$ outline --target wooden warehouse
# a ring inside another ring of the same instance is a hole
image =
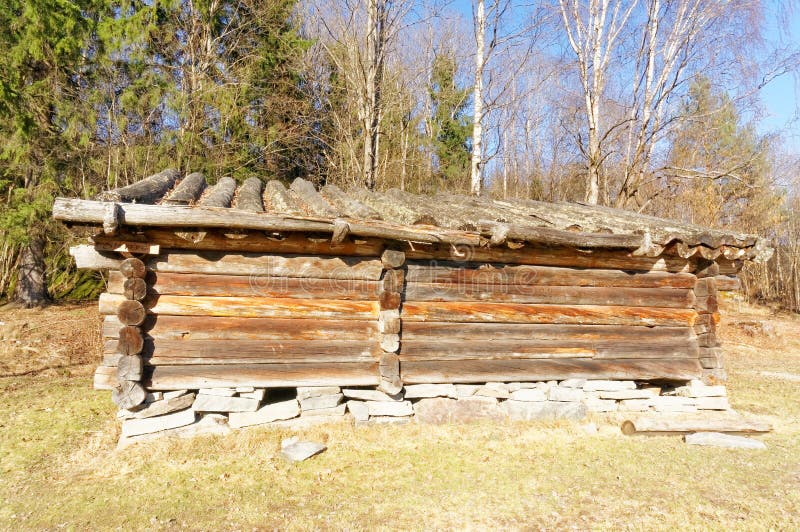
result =
[[[602,207],[439,194],[428,198],[401,191],[342,190],[330,184],[318,189],[302,178],[288,186],[252,177],[240,185],[227,176],[210,186],[202,174],[167,170],[128,186],[105,193],[94,200],[58,198],[53,216],[71,225],[95,227],[91,245],[72,248],[79,268],[109,269],[108,290],[100,299],[108,355],[95,380],[114,390],[115,400],[126,409],[144,402],[148,392],[221,388],[366,387],[394,394],[413,384],[561,381],[579,379],[684,382],[720,374],[721,362],[718,336],[717,289],[732,289],[745,260],[765,260],[772,251],[762,239]]]

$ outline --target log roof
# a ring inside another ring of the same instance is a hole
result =
[[[93,200],[58,198],[53,208],[55,218],[69,223],[99,225],[110,235],[121,225],[138,227],[153,226],[183,228],[222,228],[230,230],[299,231],[331,234],[335,242],[349,235],[417,242],[483,246],[500,245],[510,241],[586,249],[609,248],[632,250],[635,255],[657,256],[668,250],[684,257],[767,260],[772,252],[767,241],[756,236],[707,228],[612,208],[564,202],[553,203],[515,199],[504,200],[442,193],[431,196],[418,195],[395,189],[380,192],[359,188],[346,191],[330,183],[318,189],[310,182],[299,177],[288,188],[275,179],[266,182],[254,176],[240,184],[226,176],[211,186],[200,172],[182,176],[180,171],[169,169],[127,186],[103,193]]]

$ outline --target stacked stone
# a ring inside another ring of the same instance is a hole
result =
[[[144,365],[141,355],[144,345],[144,339],[141,326],[146,317],[146,311],[142,302],[148,293],[145,279],[147,272],[145,264],[137,258],[129,258],[121,262],[119,270],[125,279],[123,287],[126,300],[121,303],[117,311],[117,316],[122,325],[119,331],[116,354],[116,372],[117,382],[112,392],[112,400],[122,409],[133,408],[145,402],[148,394],[141,384]]]
[[[400,377],[400,366],[398,353],[400,348],[400,330],[401,326],[400,313],[403,287],[405,280],[405,272],[403,268],[405,263],[405,253],[389,249],[383,252],[381,259],[384,270],[383,277],[383,285],[379,298],[380,309],[379,320],[380,346],[383,351],[379,363],[381,381],[378,389],[390,395],[397,395],[402,389],[403,384]]]
[[[716,281],[715,276],[719,274],[719,266],[715,261],[699,266],[696,274],[698,278],[694,288],[695,300],[695,309],[699,316],[694,326],[694,331],[698,339],[700,365],[703,369],[704,380],[708,382],[726,380],[726,374],[723,368],[723,360],[719,342],[716,332],[716,327],[719,319]]]

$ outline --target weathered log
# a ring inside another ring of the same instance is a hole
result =
[[[576,232],[553,228],[500,224],[489,221],[478,221],[478,229],[483,233],[492,235],[493,240],[499,239],[499,234],[505,233],[506,238],[509,239],[537,244],[558,245],[590,249],[591,248],[614,248],[635,250],[642,245],[643,237],[639,234],[619,234]]]
[[[380,380],[378,389],[390,395],[395,395],[402,391],[403,385],[400,370],[400,364],[398,356],[393,353],[386,353],[381,356],[379,364]]]
[[[405,254],[404,252],[391,249],[386,249],[381,256],[381,260],[384,268],[389,269],[394,269],[402,267],[405,262]]]
[[[402,376],[405,384],[450,382],[459,383],[566,380],[572,378],[622,380],[640,380],[647,381],[655,379],[686,381],[701,377],[702,370],[697,360],[688,359],[608,360],[584,359],[548,359],[526,360],[509,360],[431,361],[402,361]]]
[[[236,201],[236,209],[254,212],[264,212],[262,194],[264,185],[261,179],[257,177],[250,177],[239,187],[238,194]]]
[[[273,340],[284,341],[307,340],[350,340],[355,342],[378,341],[377,321],[339,320],[313,320],[190,316],[156,316],[150,315],[143,325],[148,330],[147,334],[156,341],[163,340]],[[104,337],[115,338],[121,325],[116,316],[106,316],[103,328]]]
[[[656,343],[652,342],[579,340],[574,339],[542,340],[509,340],[503,339],[465,342],[460,340],[407,340],[403,338],[400,354],[402,360],[453,360],[496,359],[577,358],[612,359],[663,359],[698,358],[699,349],[696,341],[675,342],[668,339]]]
[[[119,270],[125,278],[145,278],[147,271],[145,264],[140,259],[134,258],[128,258],[121,262],[119,266]]]
[[[107,366],[101,365],[95,370],[93,381],[93,389],[98,390],[114,390],[117,385],[116,366]]]
[[[399,334],[384,334],[380,341],[380,347],[383,351],[388,352],[397,352],[400,347],[400,338]]]
[[[131,356],[141,354],[144,344],[144,339],[141,331],[139,327],[129,326],[124,326],[119,329],[118,336],[118,340],[116,348],[116,352],[122,355]]]
[[[351,218],[362,219],[381,219],[380,214],[368,206],[348,195],[336,186],[329,184],[321,188],[320,192],[325,199],[337,210]]]
[[[120,206],[125,226],[188,228],[221,228],[231,230],[253,230],[282,232],[287,231],[332,233],[334,224],[333,219],[287,215],[269,215],[262,213],[237,212],[235,217],[221,209],[214,208],[136,204],[124,204]],[[482,238],[474,233],[429,227],[413,227],[372,220],[349,220],[348,225],[355,236],[424,243],[442,243],[450,245],[479,246]],[[57,198],[53,207],[54,219],[75,223],[92,224],[102,224],[105,206],[104,202],[62,198]]]
[[[401,294],[394,292],[381,291],[379,297],[379,304],[381,310],[389,310],[396,309],[400,308],[401,302]]]
[[[725,415],[718,413],[710,413],[701,416],[697,415],[676,417],[642,417],[632,420],[627,420],[622,423],[621,428],[622,433],[626,435],[642,434],[649,435],[684,434],[699,432],[715,432],[735,434],[742,434],[765,433],[772,431],[772,426],[768,422],[752,419],[748,419],[735,415]]]
[[[239,254],[210,252],[201,254],[186,252],[173,252],[151,262],[152,269],[159,272],[188,273],[200,273],[234,275],[337,279],[370,280],[380,280],[383,269],[379,260],[350,257],[286,256],[243,253]]]
[[[230,207],[236,188],[236,181],[230,177],[223,177],[218,180],[216,184],[206,191],[206,193],[200,198],[199,204],[204,207],[210,207],[225,208]]]
[[[712,278],[720,274],[720,265],[716,262],[711,260],[707,260],[703,259],[703,260],[698,261],[695,270],[695,272],[698,278],[705,278],[707,277]]]
[[[546,323],[614,325],[625,324],[629,325],[664,326],[692,326],[698,315],[694,310],[662,308],[590,305],[547,305],[474,302],[411,302],[407,301],[403,303],[402,318],[404,322],[423,321],[526,323]]]
[[[147,285],[144,279],[133,277],[125,280],[123,284],[123,294],[127,299],[141,301],[147,296]]]
[[[698,298],[708,296],[715,296],[717,291],[715,277],[708,277],[706,278],[698,279],[694,287],[695,294]]]
[[[408,322],[403,325],[403,341],[433,342],[443,340],[460,340],[468,343],[478,340],[556,340],[566,342],[575,340],[601,342],[639,342],[643,345],[666,342],[685,343],[693,339],[694,335],[691,327],[632,327],[628,325],[589,325],[478,323],[417,322]]]
[[[715,313],[719,310],[717,297],[714,295],[710,295],[708,296],[698,297],[694,303],[694,307],[698,313]]]
[[[132,300],[124,300],[119,302],[116,309],[116,314],[118,318],[124,325],[135,326],[141,325],[143,323],[146,316],[146,311],[141,302]]]
[[[143,403],[146,399],[147,393],[144,387],[137,382],[129,381],[120,381],[112,392],[112,400],[120,409],[129,409],[137,406]]]
[[[121,215],[121,211],[118,205],[114,203],[110,203],[106,205],[106,210],[103,222],[103,233],[108,236],[112,236],[116,235],[119,229]]]
[[[290,215],[301,216],[304,214],[302,210],[288,193],[286,189],[280,181],[275,180],[271,180],[266,183],[264,193],[264,198],[265,210],[274,213],[284,213]]]
[[[383,287],[384,291],[401,293],[404,291],[405,281],[405,274],[404,270],[394,269],[385,271],[383,278]]]
[[[180,176],[180,171],[173,169],[168,169],[127,186],[101,193],[98,197],[101,201],[151,203],[161,198],[167,191],[171,189],[176,181]]]
[[[737,291],[741,290],[741,284],[739,278],[725,275],[719,275],[714,277],[717,290],[726,292]]]
[[[194,389],[222,387],[251,386],[264,388],[310,386],[374,386],[379,384],[378,362],[359,362],[355,363],[310,364],[250,364],[215,366],[158,366],[152,369],[152,376],[145,381],[148,389],[156,390]]]
[[[336,209],[321,196],[312,183],[302,178],[296,178],[290,186],[291,190],[296,193],[299,197],[315,215],[333,218],[341,216],[343,214]]]
[[[535,303],[581,305],[618,305],[644,307],[691,308],[696,301],[692,290],[668,288],[581,287],[524,285],[479,284],[411,283],[406,286],[405,297],[406,301],[441,301],[445,302],[464,301],[476,301],[522,303]]]
[[[337,245],[343,242],[347,238],[350,233],[350,225],[344,220],[338,219],[334,221],[331,242],[332,245]]]
[[[117,376],[119,381],[131,381],[138,382],[141,380],[143,372],[143,363],[141,358],[137,355],[132,355],[130,356],[124,356],[119,359],[117,370]]]
[[[197,172],[187,175],[165,198],[163,203],[169,205],[189,205],[195,203],[201,196],[206,186],[206,180],[202,173]]]
[[[184,316],[214,316],[278,318],[323,319],[358,320],[373,319],[378,318],[379,306],[376,301],[305,300],[299,299],[259,297],[217,297],[195,296],[174,296],[164,295],[149,303],[148,312],[152,314]],[[135,323],[140,311],[133,304],[143,305],[139,302],[124,300],[124,297],[111,294],[102,294],[100,298],[100,314],[116,313],[122,322],[128,325],[140,325],[144,320],[144,308],[141,309],[141,320]],[[130,312],[129,323],[124,320],[119,311],[111,309],[122,309],[125,304],[125,313]]]
[[[123,260],[115,253],[99,253],[92,245],[78,245],[69,248],[69,253],[75,259],[77,269],[118,269]]]
[[[96,251],[103,251],[127,254],[141,254],[158,255],[160,252],[160,245],[141,241],[126,240],[118,238],[110,239],[104,237],[94,236],[94,247]]]
[[[549,267],[543,266],[445,262],[433,264],[415,261],[408,264],[407,283],[445,283],[454,286],[472,285],[481,287],[495,284],[504,286],[520,285],[582,287],[672,288],[693,289],[698,279],[692,274],[685,273],[651,272],[646,273],[617,270],[595,269],[582,269],[567,267]]]
[[[158,242],[164,249],[188,249],[202,251],[225,251],[286,254],[361,256],[379,256],[383,245],[382,240],[360,238],[332,245],[328,238],[315,238],[299,233],[292,233],[279,237],[255,231],[237,234],[235,239],[230,238],[220,231],[207,231],[203,238],[197,241],[185,238],[173,231],[153,228],[143,230],[141,234],[135,235],[122,232],[119,237],[131,241],[138,238],[145,242]],[[95,244],[99,250],[101,244],[115,245],[118,239],[109,240],[101,236],[94,236]],[[107,267],[114,268],[118,267],[119,260],[117,260]],[[88,257],[84,262],[97,261],[92,257]],[[144,251],[133,251],[139,253]]]
[[[398,310],[381,310],[379,315],[378,324],[378,329],[380,333],[387,334],[395,334],[400,333],[401,323],[400,314]]]

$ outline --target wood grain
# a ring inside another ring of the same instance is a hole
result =
[[[424,341],[428,342],[454,340],[469,342],[476,340],[561,340],[565,342],[573,340],[639,342],[645,343],[666,341],[687,342],[695,337],[691,327],[634,327],[627,325],[540,324],[471,323],[431,322],[407,322],[403,324],[403,341]]]

